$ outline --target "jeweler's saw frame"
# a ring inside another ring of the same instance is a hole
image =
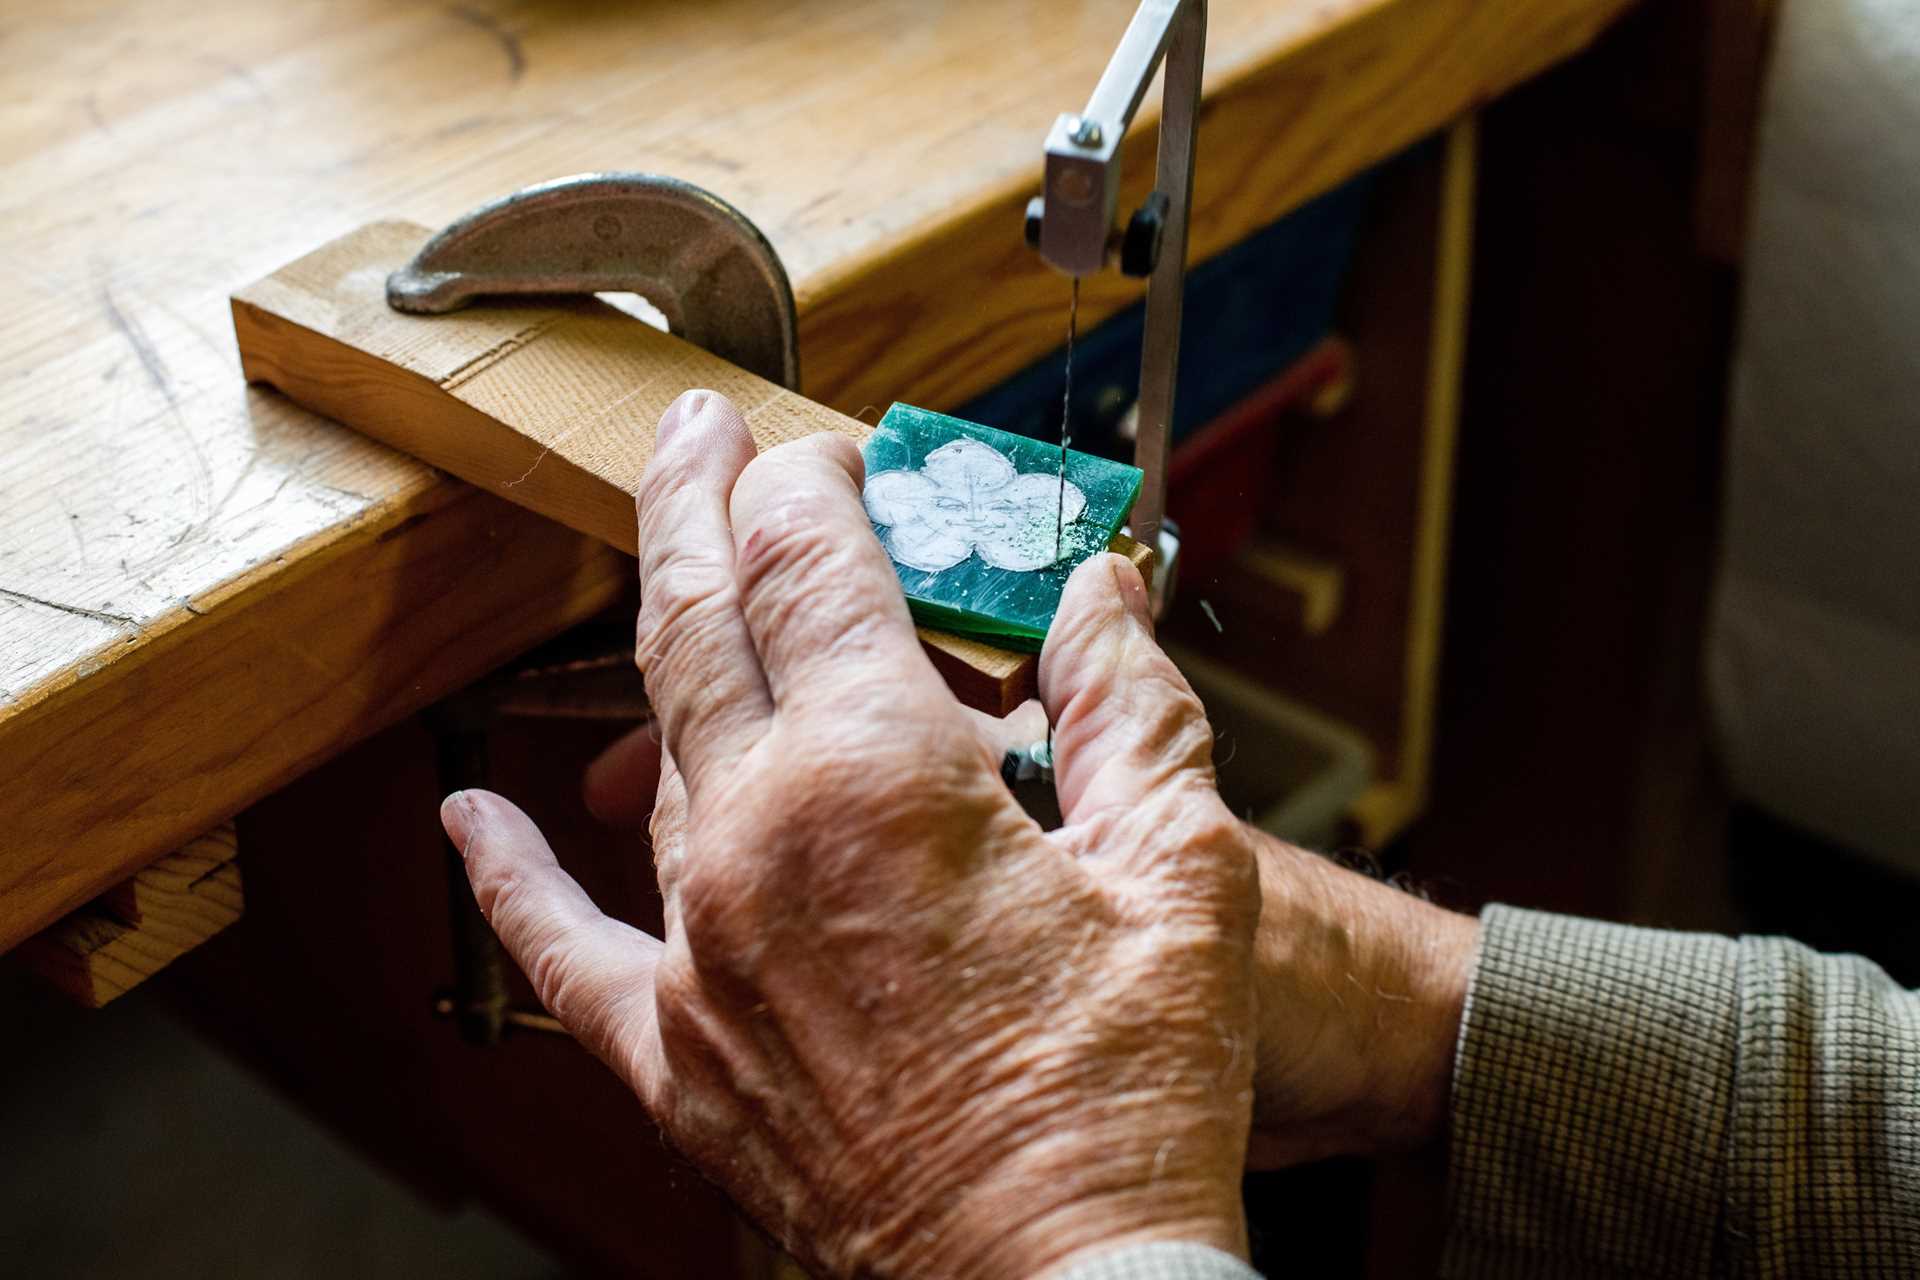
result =
[[[1186,265],[1196,137],[1203,71],[1206,27],[1206,0],[1143,0],[1082,112],[1060,115],[1045,139],[1044,193],[1030,201],[1026,213],[1026,238],[1048,264],[1074,278],[1098,272],[1115,260],[1125,274],[1148,277],[1135,442],[1135,464],[1145,475],[1129,528],[1134,539],[1155,550],[1154,599],[1160,605],[1171,589],[1178,543],[1165,526],[1165,506]],[[1116,224],[1124,137],[1154,76],[1165,62],[1155,190],[1120,230]]]

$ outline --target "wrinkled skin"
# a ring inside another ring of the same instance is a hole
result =
[[[1474,927],[1276,843],[1231,818],[1214,790],[1207,721],[1187,684],[1154,642],[1140,576],[1119,556],[1089,560],[1072,577],[1041,661],[1042,704],[1053,724],[1063,828],[1043,834],[998,777],[1000,745],[1037,727],[996,725],[957,706],[919,650],[892,570],[861,509],[862,462],[846,440],[821,435],[756,456],[738,412],[717,394],[690,391],[668,411],[639,498],[642,601],[636,652],[660,721],[613,746],[586,779],[590,804],[627,826],[649,814],[667,927],[662,941],[603,916],[562,870],[528,819],[499,796],[458,792],[442,809],[485,914],[555,1016],[627,1081],[678,1147],[819,1274],[1027,1278],[1130,1240],[1189,1239],[1245,1255],[1238,1182],[1251,1145],[1258,1164],[1418,1144],[1436,1133]]]

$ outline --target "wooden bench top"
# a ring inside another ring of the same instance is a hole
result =
[[[1041,140],[1054,115],[1084,102],[1133,3],[711,0],[629,6],[205,0],[84,5],[23,0],[9,7],[0,65],[9,103],[0,117],[0,235],[11,304],[0,327],[0,753],[0,951],[361,737],[618,599],[631,565],[605,547],[492,499],[242,381],[228,315],[228,293],[358,225],[394,216],[437,226],[481,202],[536,180],[599,168],[654,170],[706,185],[753,217],[781,252],[798,293],[806,393],[869,420],[894,399],[950,407],[1061,342],[1067,287],[1024,247],[1019,211],[1037,187]],[[1213,6],[1192,248],[1202,258],[1586,44],[1629,0],[1218,0]],[[1125,305],[1136,286],[1110,273],[1082,290],[1083,324]],[[1139,129],[1128,169],[1147,180],[1152,129]]]

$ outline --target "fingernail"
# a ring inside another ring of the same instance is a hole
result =
[[[1131,561],[1116,553],[1107,556],[1122,607],[1134,622],[1151,631],[1151,613],[1147,589],[1141,574]]]
[[[686,425],[702,416],[716,398],[716,393],[705,389],[691,389],[681,394],[666,410],[657,428],[656,446],[664,446]]]
[[[465,790],[452,792],[444,799],[440,808],[440,820],[449,839],[455,846],[465,850],[472,825],[473,806]]]

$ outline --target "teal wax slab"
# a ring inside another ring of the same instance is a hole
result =
[[[1125,521],[1139,493],[1143,473],[1135,467],[1072,450],[1065,451],[1065,498],[1060,487],[1061,451],[1057,446],[897,402],[888,410],[863,448],[867,476],[863,497],[871,523],[896,570],[914,618],[923,625],[977,638],[1004,648],[1037,652],[1041,647],[1072,569],[1105,548]]]

